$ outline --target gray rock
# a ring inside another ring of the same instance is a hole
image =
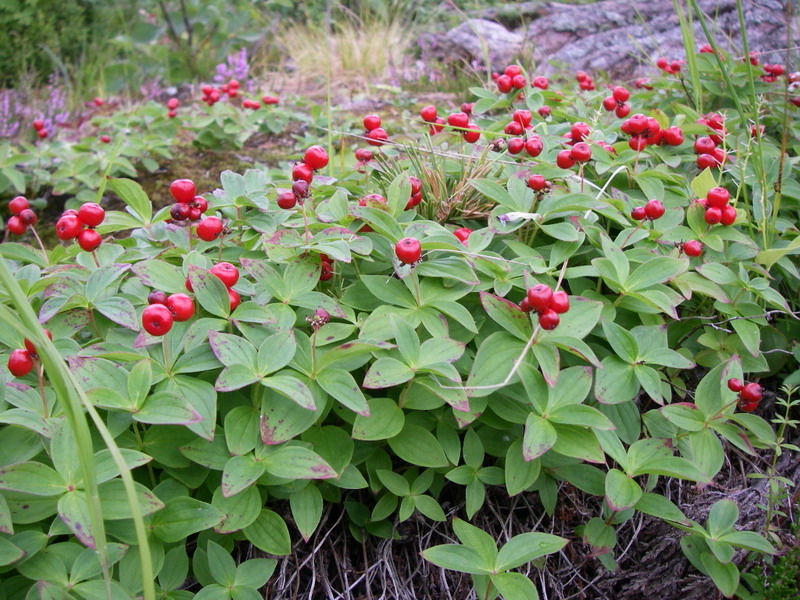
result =
[[[499,24],[485,19],[470,19],[450,31],[446,35],[448,42],[472,59],[483,62],[487,53],[493,69],[503,68],[519,54],[523,47],[524,37],[518,33],[512,32]]]

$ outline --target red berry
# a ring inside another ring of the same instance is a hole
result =
[[[463,102],[460,107],[461,111],[468,115],[471,115],[475,103]]]
[[[507,140],[507,144],[508,152],[513,155],[519,154],[525,147],[526,142],[521,138],[512,138]]]
[[[179,100],[176,98],[170,98],[167,103],[167,108],[170,109],[176,109],[179,105]]]
[[[504,74],[497,79],[496,83],[498,90],[502,93],[508,93],[512,88],[512,78],[509,76]]]
[[[421,192],[421,181],[417,177],[411,176],[409,178],[409,182],[411,186],[411,192],[410,192],[412,196]]]
[[[64,241],[74,239],[81,231],[82,225],[76,214],[65,214],[56,222],[56,234],[59,239]]]
[[[34,344],[27,338],[24,338],[24,344],[25,348],[30,354],[37,355],[37,350]],[[52,341],[52,334],[49,330],[45,329],[44,330],[45,335]]]
[[[381,119],[379,115],[373,114],[369,114],[363,118],[363,125],[366,131],[369,132],[381,127]]]
[[[629,91],[625,88],[621,86],[616,86],[612,92],[613,98],[619,102],[625,102],[629,99],[630,95]]]
[[[37,132],[45,128],[45,124],[43,120],[39,119],[33,121],[32,125],[33,127]]]
[[[729,193],[725,188],[719,187],[714,187],[709,190],[706,196],[707,206],[719,208],[721,209],[729,203]]]
[[[170,206],[170,214],[171,218],[175,221],[182,221],[188,219],[190,210],[191,210],[188,204],[183,204],[177,203]]]
[[[293,182],[294,181],[302,180],[309,184],[313,181],[313,172],[311,167],[308,164],[300,162],[302,163],[297,163],[293,166],[291,174]]]
[[[660,200],[655,199],[651,199],[646,203],[644,208],[647,217],[653,220],[660,218],[665,212],[665,208],[663,204]]]
[[[387,205],[387,201],[382,195],[378,194],[369,194],[362,197],[359,201],[359,206],[384,207]]]
[[[696,160],[697,167],[701,169],[718,167],[718,163],[714,156],[710,154],[699,154]]]
[[[528,187],[535,191],[541,191],[546,185],[546,180],[544,176],[539,174],[534,174],[528,177],[527,182]]]
[[[27,199],[23,196],[17,196],[9,202],[8,209],[12,215],[18,215],[24,210],[29,208],[29,203]]]
[[[550,308],[558,314],[562,314],[569,311],[569,297],[565,291],[561,290],[553,292],[553,296],[550,304]]]
[[[28,374],[33,369],[33,361],[29,351],[22,349],[16,349],[10,353],[7,365],[9,371],[16,377],[22,377]]]
[[[627,131],[624,132],[634,135],[638,135],[644,133],[648,126],[646,115],[640,114],[635,114],[628,119],[626,123]]]
[[[279,207],[285,209],[289,209],[293,208],[296,204],[297,200],[293,192],[284,192],[279,195],[277,199],[277,203]]]
[[[579,142],[574,144],[570,152],[570,157],[577,162],[585,162],[590,160],[592,154],[591,147],[584,142]]]
[[[602,105],[604,109],[608,111],[614,111],[617,107],[617,101],[612,95],[603,99]]]
[[[421,259],[421,245],[419,241],[414,238],[407,237],[400,240],[395,246],[395,254],[399,261],[404,264],[412,264]]]
[[[174,320],[179,322],[186,321],[192,317],[194,313],[194,305],[192,300],[188,295],[181,293],[171,294],[167,299],[166,306],[171,313]]]
[[[528,313],[532,311],[532,307],[530,305],[528,301],[527,296],[525,296],[521,301],[519,304],[519,307],[523,312]]]
[[[210,272],[219,278],[227,288],[233,287],[239,279],[239,271],[235,266],[227,262],[219,262],[210,269]]]
[[[367,138],[367,143],[374,146],[382,146],[384,141],[388,139],[388,135],[383,128],[378,127],[367,133],[365,137]]]
[[[46,129],[42,129],[37,131],[37,135],[40,139],[44,139],[48,137],[48,132]]]
[[[95,97],[93,101],[94,105],[98,107],[103,105],[104,104],[104,100],[103,99],[99,97]]]
[[[91,252],[97,249],[102,244],[102,237],[93,229],[84,229],[78,234],[77,239],[79,245],[85,252]]]
[[[634,208],[631,212],[631,217],[635,220],[644,220],[647,216],[646,211],[644,206],[640,206]]]
[[[541,312],[549,309],[553,298],[553,292],[550,287],[544,284],[537,284],[527,290],[527,299],[532,309],[538,312]]]
[[[529,110],[523,109],[519,109],[514,112],[512,117],[514,121],[518,122],[522,127],[526,127],[531,124],[532,118],[532,114]]]
[[[695,240],[691,240],[683,243],[683,251],[687,256],[694,257],[700,256],[702,253],[703,246],[701,242]]]
[[[720,222],[722,217],[722,213],[721,209],[714,207],[708,207],[705,212],[705,220],[707,224],[712,225],[716,224]]]
[[[740,393],[740,397],[743,401],[748,402],[759,402],[762,398],[762,388],[759,384],[755,383],[747,383],[743,388]]]
[[[556,161],[557,166],[563,169],[568,169],[574,166],[575,162],[571,155],[571,149],[566,149],[561,151],[557,154]]]
[[[511,84],[513,88],[518,89],[522,89],[526,87],[527,81],[524,76],[520,74],[515,76],[511,78]]]
[[[142,325],[146,332],[155,336],[161,336],[166,334],[172,327],[174,318],[169,308],[161,303],[153,304],[145,308],[142,314]]]
[[[199,221],[202,217],[202,213],[199,208],[190,205],[188,215],[188,219],[193,222]]]
[[[107,144],[111,142],[111,138],[109,135],[105,134],[100,136],[100,141],[105,144]]]
[[[197,226],[196,230],[199,238],[207,242],[215,241],[223,231],[223,223],[218,217],[210,216],[201,221]]]
[[[469,116],[462,112],[449,114],[447,118],[447,122],[450,126],[464,128],[468,127],[469,123]]]
[[[446,121],[441,117],[437,117],[431,125],[429,129],[429,134],[434,135],[441,132],[444,128]]]
[[[436,107],[432,105],[428,105],[420,110],[420,115],[423,121],[430,123],[435,122],[437,115],[437,111]]]
[[[535,77],[532,83],[532,86],[542,89],[547,89],[549,86],[549,82],[547,78],[542,76]]]
[[[455,237],[457,237],[462,243],[466,245],[468,239],[472,231],[470,228],[464,227],[460,227],[453,232]]]
[[[683,133],[681,129],[677,126],[673,126],[668,128],[663,131],[662,140],[667,144],[673,146],[677,146],[682,144],[684,140]]]
[[[509,77],[513,77],[522,73],[522,68],[518,65],[509,65],[504,69],[504,74]]]
[[[746,401],[742,399],[738,399],[738,405],[739,409],[744,412],[751,412],[755,411],[758,406],[759,402],[757,401]]]
[[[511,135],[517,136],[521,135],[524,131],[524,127],[520,123],[516,121],[510,121],[504,128],[504,133]]]
[[[696,154],[708,154],[712,153],[716,147],[716,145],[710,137],[704,136],[696,139],[694,143],[694,150]]]
[[[327,152],[322,146],[316,145],[310,147],[305,151],[304,158],[304,163],[314,170],[318,170],[327,166],[329,159]],[[378,127],[380,124],[379,119],[378,121]]]
[[[172,182],[170,186],[170,192],[175,200],[180,203],[190,203],[196,195],[196,188],[194,182],[188,179],[179,179]]]
[[[553,330],[558,326],[560,322],[560,318],[557,312],[551,309],[547,309],[539,315],[539,324],[543,330]]]
[[[241,302],[241,297],[239,293],[234,290],[229,288],[228,292],[230,311],[234,311],[239,305]]]
[[[330,280],[333,276],[333,270],[331,264],[328,262],[322,262],[321,267],[320,277],[320,281],[326,281]]]
[[[32,209],[26,209],[21,211],[18,216],[21,222],[26,225],[34,225],[38,222],[38,217]]]
[[[728,389],[734,392],[739,392],[743,390],[744,384],[737,378],[730,378],[727,383]]]
[[[293,183],[292,187],[292,191],[296,198],[300,199],[305,198],[309,195],[309,187],[308,183],[303,180],[298,180]]]
[[[577,122],[572,125],[570,132],[571,139],[577,142],[584,140],[588,138],[590,134],[590,129],[588,124],[584,122]]]
[[[722,213],[720,222],[725,226],[729,226],[733,224],[737,217],[737,213],[735,208],[731,205],[727,205],[722,209]]]
[[[668,68],[668,62],[666,58],[661,57],[657,59],[656,64],[660,69],[664,70]]]
[[[202,196],[195,196],[193,202],[190,206],[197,208],[201,213],[205,213],[208,208],[208,203],[206,199]]]
[[[478,125],[474,123],[468,123],[468,131],[464,131],[462,135],[464,140],[468,143],[476,143],[479,139],[481,134]]]
[[[166,305],[167,300],[168,296],[165,292],[157,290],[152,290],[148,295],[147,300],[149,305],[157,304]]]
[[[101,224],[104,219],[105,211],[100,205],[92,202],[86,202],[78,209],[78,218],[83,224],[89,227],[96,227]]]
[[[551,107],[547,106],[542,106],[537,109],[537,113],[543,118],[547,118],[551,113]]]

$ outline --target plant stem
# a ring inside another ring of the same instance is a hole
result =
[[[42,403],[43,413],[43,418],[46,419],[48,418],[48,408],[44,389],[43,368],[41,361],[37,361],[37,376],[38,386]]]
[[[165,334],[162,338],[162,349],[164,361],[164,368],[167,375],[171,375],[170,374],[169,351],[168,350],[167,338]]]
[[[96,255],[95,251],[93,251],[92,250],[91,255],[96,266],[96,267],[100,268],[100,265]]]
[[[34,226],[32,224],[30,227],[31,231],[37,242],[42,252],[44,260],[46,265],[49,264],[48,256],[43,244]]]

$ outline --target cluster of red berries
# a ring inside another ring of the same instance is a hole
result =
[[[39,119],[35,119],[32,124],[33,128],[36,132],[37,136],[41,139],[44,139],[48,137],[49,133],[45,126],[44,120]]]
[[[731,226],[735,221],[737,216],[737,212],[735,208],[729,204],[730,197],[729,193],[725,188],[719,187],[714,187],[708,191],[705,198],[701,198],[697,202],[705,208],[705,220],[707,224],[712,225],[719,223],[725,226]]]
[[[635,207],[631,212],[631,218],[638,221],[647,220],[656,220],[663,216],[665,212],[665,208],[662,202],[657,199],[651,199],[643,206]]]
[[[758,383],[746,383],[736,378],[730,378],[727,383],[727,387],[732,391],[738,393],[737,407],[744,412],[753,412],[757,407],[763,396],[763,389]]]
[[[630,136],[629,141],[630,148],[638,152],[642,150],[649,145],[663,145],[678,146],[682,144],[684,140],[683,132],[679,127],[675,126],[662,130],[658,122],[655,118],[646,116],[642,114],[638,113],[633,115],[622,123],[620,127],[621,131]]]
[[[575,77],[578,83],[580,89],[586,91],[591,91],[595,90],[595,85],[592,77],[587,74],[583,71],[576,71]]]
[[[634,83],[635,87],[638,89],[652,90],[655,88],[650,84],[650,80],[647,78],[637,78]]]
[[[586,162],[590,160],[592,155],[591,147],[584,140],[588,139],[590,132],[588,124],[581,122],[577,122],[572,125],[569,133],[565,134],[566,142],[572,148],[561,150],[556,157],[556,164],[563,169],[568,169],[575,165],[576,162]]]
[[[769,83],[777,81],[777,79],[785,73],[785,69],[784,65],[780,64],[767,64],[769,63],[763,65],[763,68],[766,74],[761,77],[762,80]]]
[[[626,103],[630,96],[630,92],[623,86],[617,86],[612,88],[612,94],[604,99],[602,103],[604,109],[608,111],[614,111],[618,118],[626,118],[630,112],[630,105]]]
[[[8,206],[9,210],[12,215],[8,220],[6,224],[7,231],[16,235],[20,235],[24,234],[28,226],[34,226],[38,220],[37,216],[34,211],[30,208],[28,200],[23,196],[17,196],[10,201]]]
[[[507,93],[513,90],[521,90],[527,86],[527,81],[525,77],[522,73],[522,69],[517,65],[508,65],[505,69],[503,74],[493,72],[492,77],[498,89],[501,93]],[[539,84],[545,83],[545,90],[547,80],[543,77],[544,81]]]
[[[291,191],[280,193],[277,199],[278,206],[284,209],[290,209],[294,207],[298,201],[303,202],[310,194],[310,185],[313,179],[313,175],[314,171],[324,168],[328,164],[329,160],[328,154],[322,146],[316,145],[309,147],[304,154],[303,160],[295,164],[292,169],[292,178],[293,182]]]
[[[656,64],[657,67],[669,74],[675,74],[681,71],[681,67],[682,61],[674,60],[670,62],[665,57],[661,57],[657,59]]]
[[[196,194],[196,187],[193,181],[189,179],[180,179],[173,181],[170,185],[170,192],[176,202],[171,206],[170,211],[171,220],[175,222],[181,222],[187,220],[191,222],[196,222],[200,220],[208,208],[208,203],[205,198]]]
[[[531,157],[537,157],[543,152],[543,141],[541,137],[535,134],[525,135],[526,131],[532,129],[532,113],[526,109],[517,109],[512,116],[512,121],[505,126],[504,131],[507,134],[517,136],[525,136],[511,138],[506,141],[508,152],[513,155],[520,154],[523,150]]]
[[[429,135],[434,135],[442,131],[446,123],[445,119],[438,116],[436,107],[432,105],[424,106],[420,111],[420,116],[422,120],[430,125],[429,130]],[[471,106],[470,111],[471,113]]]
[[[388,134],[381,126],[381,119],[379,115],[373,114],[369,114],[364,117],[362,122],[365,130],[365,136],[369,145],[376,146],[383,146],[384,141],[388,139]]]
[[[359,169],[373,159],[374,155],[372,151],[368,149],[364,148],[357,148],[354,153],[357,161],[356,168]]]
[[[320,281],[327,281],[332,278],[334,273],[333,268],[333,262],[327,254],[321,253],[320,258],[321,266]]]
[[[261,105],[258,101],[247,99],[242,100],[242,107],[246,109],[255,110],[260,109]]]
[[[533,311],[538,314],[540,328],[547,330],[553,330],[559,325],[560,321],[559,315],[568,312],[570,307],[568,295],[562,290],[554,291],[548,286],[544,284],[537,284],[528,289],[525,297],[520,303],[520,309],[524,312],[529,312]]]
[[[168,110],[168,114],[169,118],[175,118],[177,114],[177,109],[179,105],[179,102],[178,98],[174,97],[168,100],[166,105]]]
[[[162,336],[169,332],[174,322],[188,321],[194,315],[194,302],[187,294],[179,293],[168,295],[162,291],[153,290],[147,297],[148,303],[142,314],[142,325],[146,332],[155,336]]]
[[[722,139],[727,133],[724,124],[723,117],[717,113],[710,113],[695,121],[699,124],[708,126],[712,131],[708,136],[701,136],[696,139],[693,147],[697,156],[696,163],[699,169],[710,168],[715,168],[725,163],[727,159],[727,154],[718,146],[722,144]]]
[[[11,352],[7,362],[7,367],[10,373],[16,377],[23,377],[29,373],[33,368],[34,364],[34,360],[38,358],[36,347],[29,339],[25,338],[24,343],[25,349],[16,349]],[[46,329],[44,331],[47,337],[52,341],[52,335],[50,331]]]
[[[65,241],[77,238],[79,246],[86,252],[93,252],[101,245],[102,239],[95,229],[103,222],[105,215],[104,209],[98,204],[91,202],[86,202],[77,211],[72,209],[64,211],[56,223],[56,235],[60,240]]]
[[[463,139],[468,143],[476,143],[479,139],[481,134],[479,126],[469,120],[469,115],[464,112],[458,112],[449,114],[446,121],[449,126],[460,129]]]
[[[417,262],[421,259],[421,244],[416,238],[407,237],[398,241],[395,246],[395,254],[397,258],[402,264],[411,265]]]
[[[703,250],[703,244],[696,240],[690,240],[679,244],[679,251],[684,253],[690,257],[696,257],[701,255]]]
[[[240,84],[238,80],[232,79],[227,83],[222,85],[218,88],[210,85],[204,85],[201,89],[203,96],[202,101],[209,106],[213,106],[215,104],[221,99],[223,95],[227,95],[229,98],[233,98],[237,97]]]
[[[551,181],[546,180],[544,176],[540,174],[532,174],[528,176],[526,181],[526,185],[532,190],[536,192],[541,192],[546,191],[552,189],[553,185]]]

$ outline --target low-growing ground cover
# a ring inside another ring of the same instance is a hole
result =
[[[781,67],[721,54],[709,45],[687,62],[657,61],[663,75],[608,89],[583,72],[557,86],[512,64],[488,86],[472,88],[459,111],[430,104],[390,120],[379,114],[360,115],[343,131],[331,131],[322,109],[305,116],[230,85],[202,90],[206,108],[182,100],[99,116],[100,133],[82,166],[57,145],[35,146],[64,169],[47,175],[76,197],[55,222],[56,243],[39,245],[33,237],[39,208],[18,197],[10,201],[1,269],[0,341],[7,357],[0,394],[0,552],[6,597],[261,597],[314,597],[315,581],[288,575],[284,558],[324,546],[334,506],[357,553],[376,540],[398,543],[425,529],[422,558],[406,573],[437,577],[398,584],[365,571],[326,585],[329,597],[444,597],[451,592],[512,600],[579,591],[601,597],[593,575],[618,569],[643,523],[659,522],[678,533],[687,571],[727,597],[764,598],[780,587],[765,576],[773,554],[787,554],[783,573],[792,572],[794,455],[799,315],[797,137],[791,88],[797,77]],[[202,149],[281,131],[297,118],[309,126],[296,132],[295,162],[222,174],[218,189],[204,189],[181,174],[153,200],[131,176],[152,154],[169,158],[180,135]],[[747,501],[722,489],[736,469],[765,484]],[[688,510],[687,488],[704,510]],[[627,594],[644,593],[629,580]]]

